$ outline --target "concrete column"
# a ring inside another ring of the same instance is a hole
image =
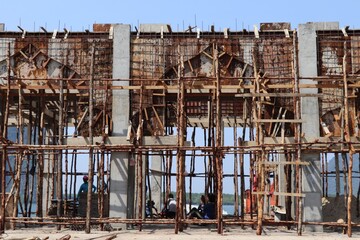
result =
[[[301,79],[299,84],[317,84],[311,78],[318,75],[317,42],[316,30],[334,30],[339,28],[338,23],[334,22],[320,22],[318,23],[312,23],[300,24],[298,32],[299,50],[299,71],[300,77],[304,78],[309,77],[309,79]],[[322,205],[321,201],[322,193],[320,155],[314,152],[301,155],[301,160],[311,164],[303,167],[302,182],[302,190],[306,197],[303,204],[303,220],[317,222],[322,220]],[[318,98],[314,97],[306,97],[301,99],[301,107],[302,131],[306,137],[320,137],[319,106]],[[323,226],[306,226],[305,231],[323,231]],[[301,89],[301,93],[318,93],[318,88],[308,88],[306,89]]]
[[[150,166],[151,172],[151,180],[150,178],[151,184],[151,189],[152,199],[155,203],[155,207],[160,211],[162,200],[162,196],[161,192],[162,188],[162,179],[161,175],[162,167],[162,159],[160,155],[153,155],[151,158],[151,168]],[[155,153],[160,154],[160,151]]]
[[[130,187],[130,183],[134,184],[132,180],[133,168],[129,166],[129,154],[122,152],[112,152],[110,167],[110,196],[109,217],[119,217],[124,218],[131,217],[133,202],[133,195],[129,190],[134,189],[134,186]],[[113,78],[117,79],[121,78],[125,79],[129,79],[130,75],[130,25],[117,24],[113,26]],[[129,94],[129,90],[113,90],[113,102],[112,115],[113,127],[112,136],[126,136],[129,123],[129,111],[130,107]],[[113,86],[128,86],[130,82],[126,81],[114,81]],[[113,224],[114,227],[118,227],[125,228],[125,224]]]
[[[51,187],[53,183],[52,178],[53,173],[51,169],[52,165],[52,159],[54,158],[54,154],[45,154],[44,157],[44,161],[43,182],[43,186],[42,190],[43,192],[42,194],[43,198],[42,207],[43,205],[42,212],[43,216],[47,216],[48,209],[51,205],[51,203],[52,199],[50,197],[50,193],[48,198],[47,193],[47,189]],[[44,133],[45,143],[48,145],[53,145],[54,143],[53,138],[54,134],[54,130],[53,132],[54,127],[46,123],[45,128],[45,135]],[[48,208],[45,207],[48,206]],[[49,169],[50,166],[50,171]]]

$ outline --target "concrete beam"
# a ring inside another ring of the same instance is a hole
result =
[[[139,29],[141,34],[142,33],[151,32],[160,33],[161,31],[165,33],[167,33],[171,32],[171,28],[169,24],[140,24]]]

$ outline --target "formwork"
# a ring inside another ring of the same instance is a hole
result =
[[[359,192],[353,192],[353,168],[354,156],[360,151],[358,122],[359,94],[360,32],[354,29],[317,31],[318,74],[314,76],[302,76],[299,72],[297,32],[285,24],[264,24],[260,31],[195,31],[191,28],[182,32],[173,32],[170,26],[160,31],[132,31],[130,41],[130,79],[113,78],[114,64],[112,25],[94,25],[94,31],[70,32],[66,29],[62,32],[0,32],[1,157],[2,231],[7,221],[15,228],[20,225],[33,226],[43,225],[66,226],[85,225],[85,230],[90,232],[90,226],[117,223],[135,225],[140,229],[149,224],[172,224],[176,233],[191,223],[216,224],[218,233],[222,233],[225,225],[254,226],[260,235],[264,225],[295,226],[300,236],[304,225],[316,225],[344,227],[350,237],[353,229],[360,226],[355,214],[359,215]],[[307,195],[302,191],[303,171],[311,172],[312,163],[302,159],[303,154],[318,154],[321,164],[322,195],[327,198],[329,178],[336,178],[336,193],[340,198],[340,180],[344,187],[344,222],[303,221],[303,203]],[[130,218],[111,217],[104,210],[111,200],[107,196],[111,190],[110,157],[113,152],[127,153],[135,175]],[[145,216],[146,199],[151,198],[150,177],[156,174],[161,178],[163,195],[176,191],[177,214],[175,219],[165,219]],[[190,219],[186,217],[185,204],[191,203],[192,181],[196,178],[203,178],[205,193],[216,193],[216,219],[210,220]],[[127,91],[130,98],[121,100],[129,104],[129,112],[124,112],[130,119],[126,138],[113,136],[113,110],[119,103],[112,101],[113,91]],[[86,217],[80,217],[76,211],[78,184],[82,175],[89,175],[89,180],[98,187],[98,216],[91,215],[93,197],[87,193]],[[321,134],[317,137],[306,136],[302,130],[301,102],[307,98],[317,99],[319,111],[318,128]],[[223,178],[233,178],[235,214],[223,216]],[[285,203],[286,215],[284,220],[274,222],[267,205],[272,195],[275,207],[280,200]],[[156,172],[149,167],[150,159],[155,156],[162,162],[162,171]],[[326,168],[330,153],[334,155],[337,163],[335,173]],[[11,202],[14,207],[10,216],[5,216],[5,208]],[[224,165],[232,165],[232,174],[224,174]],[[245,208],[246,194],[249,194],[249,212]],[[175,139],[171,144],[161,144],[167,138]],[[202,170],[195,170],[196,162],[202,162]],[[81,166],[87,166],[87,171],[77,171]],[[201,142],[195,135],[202,131]],[[273,190],[269,190],[269,181],[273,182]],[[51,215],[48,211],[51,206],[55,209]],[[343,169],[338,168],[341,157]],[[120,86],[115,82],[128,82]]]

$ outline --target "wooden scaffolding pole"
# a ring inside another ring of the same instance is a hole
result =
[[[2,201],[1,207],[2,205],[1,212],[1,233],[4,233],[5,229],[5,221],[6,215],[5,217],[6,207],[6,195],[5,197],[6,191],[6,162],[8,158],[6,145],[3,145],[2,154],[2,159],[1,167],[2,165],[1,176],[1,190],[2,196],[1,203]],[[7,48],[8,46],[7,53],[7,86],[6,97],[5,112],[3,120],[2,132],[2,136],[1,137],[5,140],[7,140],[8,134],[8,127],[10,96],[10,81],[11,67],[10,56],[11,58],[10,51],[10,43],[9,41]]]
[[[344,45],[343,67],[344,101],[344,112],[345,130],[344,128],[345,133],[344,136],[349,148],[349,154],[348,177],[348,184],[347,207],[347,234],[350,238],[352,235],[352,227],[351,223],[352,219],[351,208],[353,191],[352,180],[353,158],[354,151],[352,146],[351,143],[350,134],[351,134],[350,130],[349,107],[349,96],[348,92],[347,73],[347,59],[346,61],[347,55],[347,43],[345,40]]]
[[[57,216],[59,219],[62,215],[63,204],[62,187],[62,155],[63,151],[59,149],[57,157],[56,168],[55,168],[57,172],[56,177],[56,189],[57,209]],[[64,81],[62,78],[60,81],[59,108],[59,120],[58,125],[59,123],[58,130],[58,144],[63,145],[64,122]],[[61,230],[61,225],[57,225],[57,230]]]
[[[296,148],[295,158],[296,164],[295,169],[296,167],[296,191],[299,195],[297,198],[297,209],[296,213],[297,225],[297,232],[299,236],[302,235],[302,217],[303,213],[302,212],[303,208],[302,197],[301,198],[302,192],[302,169],[300,164],[301,160],[301,123],[295,123],[295,142],[297,143]],[[296,29],[293,33],[293,64],[294,84],[293,93],[297,95],[300,93],[299,85],[298,64],[298,59],[297,38],[297,34]],[[295,118],[297,120],[301,120],[300,97],[293,97],[294,104]]]
[[[183,150],[179,150],[184,146],[185,118],[185,101],[184,96],[185,92],[184,83],[181,78],[182,78],[184,69],[183,62],[183,56],[180,51],[180,46],[178,46],[179,61],[178,72],[178,89],[177,121],[178,123],[177,142],[178,147],[177,152],[177,166],[176,183],[177,189],[176,202],[176,206],[175,229],[176,235],[179,231],[183,231],[181,221],[183,219],[183,215],[184,209],[183,211],[184,188],[184,184],[185,160]]]
[[[262,147],[261,150],[257,152],[255,158],[257,161],[257,166],[258,170],[257,175],[257,191],[262,193],[257,195],[257,208],[258,212],[257,219],[257,227],[256,234],[260,236],[262,232],[263,218],[264,199],[265,179],[265,175],[264,166],[261,162],[265,161],[266,155],[265,151]],[[256,141],[258,145],[263,144],[264,138],[262,128],[262,124],[260,123],[261,115],[261,97],[253,97],[253,116],[255,121],[256,127]],[[257,68],[257,60],[255,56],[255,48],[253,48],[253,53],[252,53],[254,68],[255,83],[254,84],[255,87],[254,92],[256,93],[260,93],[260,77]],[[259,156],[260,153],[260,158]]]
[[[223,183],[222,185],[223,177],[223,170],[222,166],[223,154],[221,150],[222,144],[222,129],[223,125],[222,122],[221,99],[220,100],[221,92],[220,72],[219,69],[219,61],[218,50],[217,45],[213,44],[213,56],[214,60],[213,63],[215,72],[216,80],[216,93],[215,97],[216,103],[216,137],[215,154],[216,178],[217,202],[216,206],[217,212],[216,216],[217,218],[217,229],[219,234],[223,234],[223,219],[222,221],[223,198],[222,194],[223,190]]]
[[[44,151],[39,151],[37,164],[38,166],[37,174],[37,178],[38,184],[37,183],[36,211],[36,216],[39,217],[43,217],[43,198],[44,168]],[[42,95],[39,99],[39,105],[38,112],[40,119],[38,127],[38,142],[39,144],[43,144],[43,130],[45,125],[44,124],[44,116],[45,104]]]
[[[137,175],[136,179],[137,183],[138,205],[138,219],[143,219],[143,210],[144,202],[143,204],[144,194],[143,196],[144,188],[144,182],[143,178],[144,176],[143,159],[143,152],[140,150],[137,155]],[[139,117],[138,121],[139,123],[136,136],[137,138],[137,142],[138,146],[142,146],[143,144],[143,116],[142,112],[143,108],[144,93],[144,89],[141,87],[140,90],[139,112]],[[142,224],[140,224],[138,228],[140,232],[142,229]],[[142,86],[143,86],[143,82],[141,82],[141,86]]]
[[[233,176],[234,184],[234,206],[235,204],[234,209],[235,217],[238,218],[239,216],[239,193],[238,188],[239,188],[238,169],[239,168],[238,155],[241,159],[241,153],[237,154],[239,153],[236,151],[234,153],[234,178]],[[235,123],[233,127],[234,145],[234,147],[236,147],[240,141],[238,141],[237,132],[237,128],[236,117],[234,117],[235,121]]]
[[[18,150],[16,154],[16,161],[15,166],[16,176],[14,182],[15,187],[14,202],[13,217],[17,217],[18,213],[18,206],[21,206],[21,201],[19,205],[20,197],[21,179],[22,165],[24,153],[23,150]],[[19,133],[19,137],[18,142],[20,145],[24,144],[23,139],[23,121],[22,110],[23,112],[22,105],[23,99],[22,94],[23,90],[22,89],[22,83],[21,79],[18,79],[17,82],[19,88],[18,89],[18,117],[17,126]],[[14,222],[11,229],[15,229],[16,225]]]
[[[89,150],[88,163],[88,180],[87,201],[86,214],[85,227],[85,231],[86,233],[90,233],[91,229],[91,215],[92,201],[93,171],[94,173],[93,164],[93,152],[94,150],[91,146]],[[94,96],[93,98],[94,92],[94,75],[95,53],[95,45],[93,42],[91,52],[90,80],[89,85],[90,88],[89,93],[89,129],[88,127],[89,135],[89,144],[93,146],[93,120]]]

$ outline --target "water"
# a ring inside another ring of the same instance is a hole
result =
[[[234,213],[235,208],[234,205],[223,205],[223,214],[226,215],[233,215]],[[240,210],[240,205],[239,208]]]

